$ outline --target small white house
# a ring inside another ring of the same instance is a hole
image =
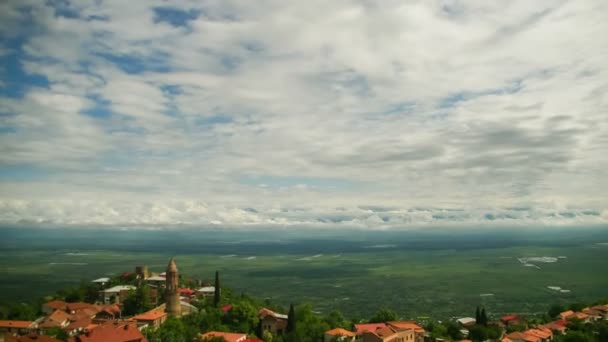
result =
[[[207,287],[202,287],[196,290],[197,294],[200,295],[207,297],[208,296],[213,296],[215,293],[215,287],[213,286],[205,286]]]
[[[105,286],[110,280],[111,279],[107,277],[104,277],[93,280],[92,282],[101,286]]]
[[[136,287],[131,285],[118,285],[111,288],[102,291],[103,296],[103,300],[105,304],[119,304],[127,295],[129,291],[137,289]]]

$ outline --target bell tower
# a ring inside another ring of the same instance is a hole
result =
[[[171,258],[167,267],[166,272],[166,305],[165,310],[168,314],[172,315],[181,316],[181,306],[179,294],[178,289],[178,270],[174,258]]]

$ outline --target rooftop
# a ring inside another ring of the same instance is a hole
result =
[[[363,334],[365,331],[374,332],[379,329],[387,327],[385,323],[368,323],[366,324],[355,324],[355,326],[356,334],[359,335]]]
[[[101,277],[103,278],[99,278],[92,281],[94,283],[105,283],[109,282],[110,278],[106,277]]]
[[[241,342],[245,341],[247,337],[246,334],[240,333],[231,333],[212,331],[201,335],[202,340],[203,339],[208,338],[219,337],[223,338],[228,342]]]
[[[118,285],[111,288],[102,291],[105,293],[109,293],[120,292],[126,290],[135,290],[136,288],[135,286],[129,285]]]
[[[0,320],[0,328],[6,328],[4,329],[12,328],[25,329],[30,327],[34,322],[30,321],[9,320]]]
[[[325,332],[326,335],[335,336],[341,336],[352,337],[357,335],[353,332],[346,330],[342,328],[336,328]]]
[[[131,322],[112,322],[107,324],[99,325],[92,330],[78,337],[81,342],[109,342],[107,341],[117,342],[146,341],[145,337],[142,334],[137,328],[135,324]]]
[[[161,318],[167,316],[167,313],[163,311],[156,311],[152,310],[135,316],[131,318],[137,321],[153,321]]]

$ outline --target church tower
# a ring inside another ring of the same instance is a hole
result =
[[[166,305],[165,310],[168,314],[172,315],[181,316],[181,306],[179,294],[178,289],[178,270],[175,262],[173,258],[171,258],[167,267],[166,272]]]

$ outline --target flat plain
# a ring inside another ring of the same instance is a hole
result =
[[[464,228],[427,229],[384,231],[291,229],[287,228],[223,229],[201,227],[144,229],[140,228],[118,229],[105,227],[87,228],[58,228],[0,227],[0,271],[0,301],[33,300],[78,283],[133,270],[136,265],[145,264],[153,271],[162,272],[169,257],[174,256],[182,273],[211,282],[215,271],[220,271],[223,286],[282,304],[310,302],[316,311],[325,312],[337,309],[352,317],[368,317],[381,307],[392,308],[404,318],[434,317],[440,319],[456,316],[473,315],[476,305],[484,305],[493,317],[507,313],[541,314],[552,304],[600,300],[608,297],[608,227]]]

